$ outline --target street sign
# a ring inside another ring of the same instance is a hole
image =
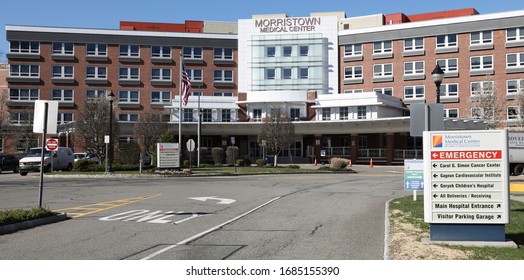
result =
[[[191,152],[194,151],[195,147],[195,141],[193,139],[189,139],[186,144],[187,150]]]
[[[509,224],[509,200],[507,131],[502,130],[492,131],[481,130],[483,131],[434,131],[424,132],[424,177],[426,184],[424,192],[425,221],[430,223],[451,224]]]
[[[157,143],[157,168],[176,168],[180,167],[180,152],[178,143]]]
[[[51,151],[55,151],[58,147],[58,143],[57,139],[54,139],[50,138],[52,139],[47,139],[46,142],[46,149]]]
[[[404,190],[409,191],[424,190],[424,169],[423,160],[418,160],[404,160]]]
[[[427,131],[434,130],[432,131],[440,130],[444,130],[444,113],[443,104],[427,104],[412,104],[410,108],[410,136],[414,137],[418,136],[419,137],[423,135],[423,131]]]

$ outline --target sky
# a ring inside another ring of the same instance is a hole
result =
[[[175,23],[182,23],[186,20],[221,21],[235,22],[239,19],[249,19],[254,14],[265,14],[284,13],[291,17],[298,17],[307,16],[312,12],[321,12],[344,11],[347,17],[351,17],[378,14],[386,14],[402,12],[406,15],[446,10],[466,8],[475,8],[482,14],[519,10],[524,10],[524,1],[520,0],[479,0],[475,1],[465,0],[443,0],[437,1],[417,0],[301,0],[167,0],[130,1],[126,0],[90,0],[86,1],[74,0],[27,0],[23,1],[1,1],[0,6],[0,26],[2,31],[0,41],[0,53],[4,54],[0,59],[5,61],[5,54],[9,48],[6,38],[5,24],[18,25],[114,29],[119,29],[119,21],[137,21]]]

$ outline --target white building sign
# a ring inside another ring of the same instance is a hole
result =
[[[486,224],[500,224],[509,223],[509,187],[507,131],[484,131],[424,131],[424,179],[426,183],[424,194],[425,221],[429,223]]]
[[[180,151],[178,143],[157,143],[157,168],[176,168],[180,167]]]

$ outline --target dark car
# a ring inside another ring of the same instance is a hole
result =
[[[19,171],[19,159],[17,158],[13,155],[0,153],[0,173],[2,173],[2,171],[13,171],[14,173],[18,173]]]

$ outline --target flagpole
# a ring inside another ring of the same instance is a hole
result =
[[[197,167],[200,167],[200,156],[201,138],[201,124],[202,114],[200,104],[200,98],[201,96],[199,94],[198,99],[198,122],[197,135],[198,133],[197,142],[198,142],[197,145]]]
[[[179,161],[179,168],[182,168],[182,119],[183,115],[182,108],[182,78],[183,72],[182,74],[183,68],[182,70],[183,62],[184,64],[183,59],[182,52],[180,52],[180,56],[179,87],[179,112],[178,137]]]

